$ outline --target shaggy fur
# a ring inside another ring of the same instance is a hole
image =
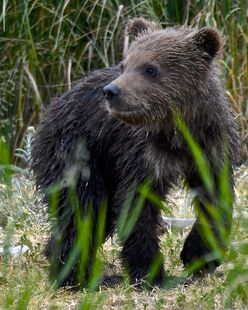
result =
[[[93,220],[90,252],[88,256],[88,273],[93,256],[99,209],[102,202],[107,200],[107,209],[105,238],[115,231],[117,220],[126,199],[133,197],[131,202],[134,208],[139,195],[138,191],[131,197],[135,184],[142,184],[148,179],[152,180],[151,190],[163,200],[177,180],[183,177],[189,186],[198,192],[197,203],[199,209],[206,217],[208,228],[213,232],[222,247],[226,245],[208,208],[210,203],[218,209],[219,184],[217,180],[225,159],[230,166],[229,183],[233,189],[232,167],[235,163],[238,150],[237,127],[221,86],[216,58],[222,48],[222,38],[216,30],[205,28],[198,31],[190,28],[169,28],[161,31],[156,25],[143,19],[135,19],[130,24],[129,32],[134,38],[126,57],[120,65],[92,72],[75,83],[74,87],[50,104],[45,111],[33,144],[33,169],[38,187],[46,191],[54,185],[59,185],[59,201],[57,211],[57,220],[47,247],[47,252],[51,265],[51,273],[60,285],[86,284],[80,271],[79,254],[74,257],[69,273],[61,280],[60,274],[78,237],[76,211],[71,198],[70,189],[74,187],[83,218],[90,208]],[[147,198],[133,230],[124,243],[121,255],[124,264],[129,272],[131,283],[147,278],[151,264],[160,253],[158,231],[160,210]],[[199,175],[188,147],[176,125],[173,116],[173,109],[178,111],[192,134],[201,147],[210,164],[211,174],[215,183],[215,192],[210,196]],[[183,247],[181,258],[186,266],[196,259],[201,258],[203,263],[200,270],[212,270],[221,262],[215,256],[207,260],[205,256],[212,253],[213,249],[202,233],[201,222],[198,218]],[[231,225],[231,205],[228,210],[221,210],[221,216],[228,235]],[[166,277],[162,263],[159,267],[151,284],[161,284]]]

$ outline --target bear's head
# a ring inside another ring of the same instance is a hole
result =
[[[141,18],[135,18],[129,24],[129,36],[133,39],[126,56],[120,66],[122,74],[103,89],[107,102],[108,109],[111,114],[120,120],[133,126],[138,126],[161,129],[161,127],[165,127],[172,117],[172,111],[174,108],[179,109],[182,114],[188,113],[194,107],[202,103],[203,98],[207,97],[209,92],[213,86],[213,80],[216,80],[216,65],[213,60],[215,59],[222,47],[222,39],[220,33],[211,28],[203,28],[199,30],[184,27],[160,29],[159,25]]]

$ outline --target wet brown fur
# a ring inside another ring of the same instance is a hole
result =
[[[48,106],[45,112],[35,138],[32,152],[34,173],[38,187],[45,191],[58,184],[60,189],[56,224],[53,225],[52,236],[47,246],[47,255],[51,265],[50,269],[52,277],[61,285],[86,285],[94,255],[94,243],[96,239],[99,209],[103,200],[108,202],[106,220],[106,238],[114,231],[125,200],[132,198],[131,207],[135,208],[139,194],[137,190],[132,197],[134,184],[142,184],[148,179],[152,181],[151,189],[162,201],[179,178],[184,178],[189,186],[197,192],[196,200],[199,211],[206,216],[209,229],[224,248],[230,232],[232,219],[232,205],[225,209],[221,209],[218,202],[220,189],[219,175],[226,163],[229,167],[228,181],[232,191],[234,185],[232,171],[238,156],[238,143],[237,126],[229,104],[225,97],[220,77],[218,58],[222,48],[222,37],[216,29],[206,28],[199,30],[181,27],[162,30],[155,24],[142,18],[131,20],[128,33],[134,38],[127,55],[121,64],[117,66],[92,72],[77,82],[74,87]],[[128,271],[132,283],[148,278],[150,267],[156,257],[161,257],[159,245],[158,227],[160,219],[160,211],[151,200],[146,199],[140,215],[131,234],[124,242],[121,254],[122,260]],[[64,278],[60,277],[68,258],[78,239],[77,218],[74,205],[70,199],[70,189],[73,182],[83,217],[90,208],[92,215],[92,232],[90,236],[91,247],[86,274],[80,273],[80,258],[76,256],[68,273]],[[180,256],[185,266],[200,258],[203,264],[196,270],[214,270],[221,260],[207,241],[199,216],[186,240]],[[174,110],[178,111],[208,160],[214,185],[214,193],[210,195],[200,176],[187,144],[176,126],[173,116]],[[150,283],[161,286],[166,280],[162,261]],[[218,224],[208,210],[209,203],[217,212],[226,229],[225,239],[220,233]],[[103,89],[112,84],[119,91],[108,101],[104,98]],[[157,74],[153,76],[147,74],[148,66],[155,66]]]

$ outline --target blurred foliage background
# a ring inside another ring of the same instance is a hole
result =
[[[141,1],[127,0],[62,0],[2,0],[0,15],[0,140],[10,148],[14,162],[14,150],[18,147],[22,147],[23,139],[29,126],[37,124],[43,107],[55,96],[60,94],[71,86],[71,82],[93,69],[110,66],[119,62],[122,58],[128,44],[128,40],[125,30],[129,19],[135,16],[143,16],[160,22],[163,27],[178,25],[191,25],[195,27],[210,26],[216,27],[226,35],[226,42],[223,60],[223,74],[226,85],[226,92],[235,111],[241,128],[242,150],[243,157],[247,157],[248,128],[247,124],[248,108],[248,5],[247,0],[224,0],[220,1],[210,0],[206,1],[198,0],[194,1],[186,0],[145,0]]]

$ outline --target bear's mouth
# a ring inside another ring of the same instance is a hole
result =
[[[169,119],[167,114],[166,113],[167,118],[161,119],[160,121],[151,117],[147,117],[147,114],[142,113],[142,109],[135,109],[133,106],[132,109],[123,111],[124,110],[118,110],[114,108],[111,108],[109,104],[107,103],[106,105],[108,113],[113,117],[117,119],[122,122],[123,122],[132,127],[144,128],[145,129],[151,131],[158,131],[158,129],[163,129],[167,127],[171,123],[171,119],[170,118]]]
[[[106,107],[107,105],[107,109],[110,115],[119,120],[129,125],[136,127],[144,127],[146,124],[146,120],[142,117],[143,115],[138,110],[133,107],[129,110],[127,109],[123,110],[119,110],[115,108],[112,108],[107,102]]]
[[[115,112],[126,113],[133,113],[137,111],[137,108],[135,106],[128,104],[119,98],[117,99],[107,100],[106,102],[107,108],[110,113],[111,113],[111,111]]]

